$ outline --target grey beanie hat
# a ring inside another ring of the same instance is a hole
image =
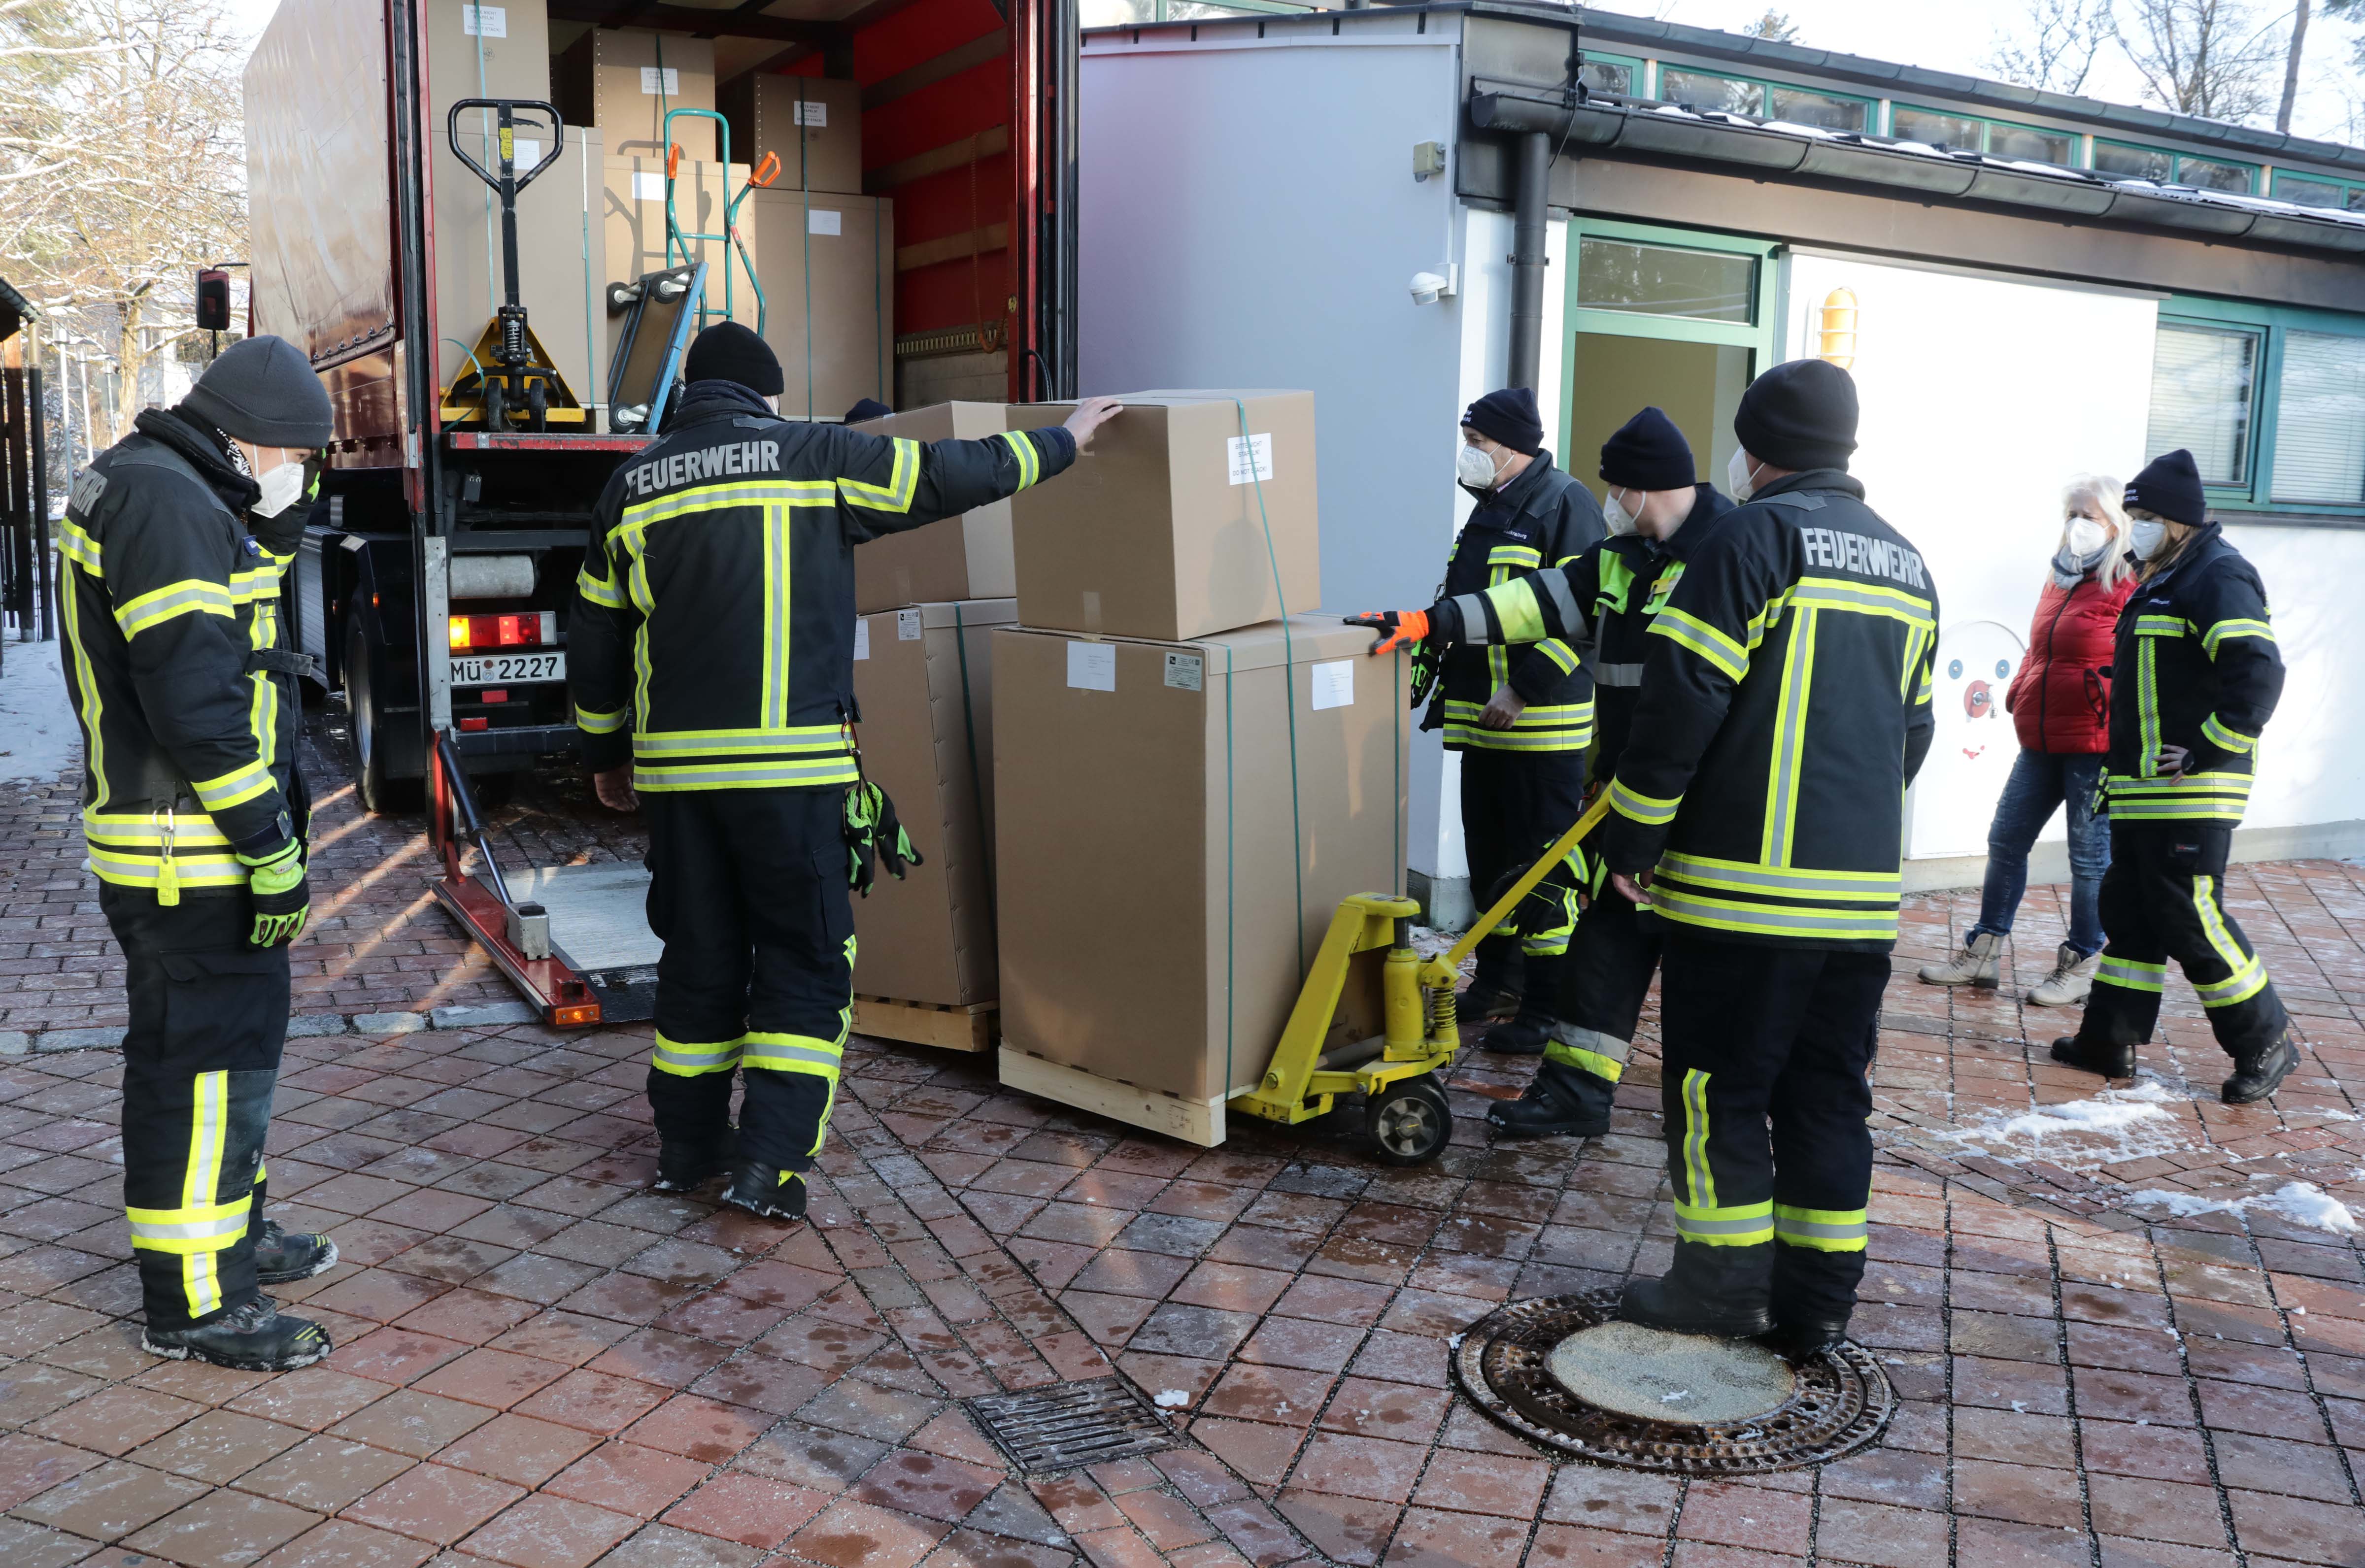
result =
[[[333,432],[331,403],[320,381],[299,349],[275,335],[243,339],[221,353],[203,373],[181,406],[234,439],[263,447],[308,449],[326,445]]]

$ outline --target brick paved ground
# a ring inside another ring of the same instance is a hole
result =
[[[2111,1135],[2012,1121],[2098,1087],[2041,1061],[2061,1015],[1910,980],[1972,916],[1967,897],[1916,900],[1882,1036],[1874,1258],[1857,1327],[1904,1398],[1884,1444],[1850,1461],[1758,1482],[1690,1484],[1548,1461],[1447,1394],[1447,1338],[1505,1299],[1604,1283],[1662,1265],[1669,1245],[1646,1044],[1611,1136],[1582,1146],[1485,1146],[1480,1112],[1523,1073],[1475,1057],[1455,1076],[1460,1140],[1428,1170],[1381,1170],[1339,1144],[1253,1130],[1205,1153],[1001,1091],[974,1059],[856,1042],[811,1226],[787,1230],[644,1189],[653,1163],[641,1093],[644,1030],[560,1036],[532,1026],[292,1041],[269,1153],[276,1211],[337,1236],[346,1261],[291,1291],[338,1338],[329,1363],[275,1378],[144,1359],[119,1215],[114,1051],[33,1053],[0,1067],[0,1564],[584,1564],[990,1568],[1302,1562],[1730,1568],[1788,1562],[2149,1565],[2365,1563],[2365,1277],[2354,1241],[2250,1201],[2303,1184],[2364,1204],[2365,895],[2351,867],[2310,862],[2240,870],[2232,895],[2298,1014],[2309,1057],[2273,1105],[2230,1112],[2213,1102],[2221,1068],[2188,990],[2172,984],[2166,1044]],[[299,1010],[406,1009],[501,994],[425,903],[412,840],[334,801],[323,814],[323,929]],[[0,789],[0,923],[17,1028],[119,1019],[104,931],[76,875],[67,794]],[[1149,1460],[1031,1483],[1014,1479],[957,1402],[974,1394],[1101,1374],[1113,1366],[1171,1405],[1185,1445]],[[574,820],[565,790],[539,785],[502,818],[512,844],[539,860],[613,852],[628,836]],[[2033,980],[2058,934],[2057,895],[2039,890],[2023,919],[2020,980]]]

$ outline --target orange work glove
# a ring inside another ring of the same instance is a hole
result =
[[[1399,651],[1410,651],[1427,640],[1430,633],[1429,617],[1426,610],[1372,612],[1343,618],[1347,624],[1367,627],[1379,633],[1368,653],[1373,656]]]

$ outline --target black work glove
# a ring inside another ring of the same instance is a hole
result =
[[[865,780],[849,787],[846,794],[842,836],[847,850],[849,886],[866,899],[880,863],[896,879],[902,879],[908,867],[925,863],[898,819],[892,801],[880,787]]]
[[[1506,920],[1519,929],[1548,930],[1560,922],[1568,908],[1566,901],[1570,892],[1589,890],[1595,879],[1582,846],[1577,846],[1553,866],[1533,886]],[[1534,864],[1525,861],[1498,877],[1487,890],[1479,906],[1482,911],[1492,908]]]

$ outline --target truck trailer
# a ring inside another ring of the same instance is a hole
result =
[[[350,712],[353,788],[372,813],[425,808],[443,901],[552,1025],[647,1015],[647,976],[579,970],[550,939],[545,874],[505,883],[476,816],[478,793],[577,743],[565,686],[568,622],[591,510],[609,475],[656,423],[611,394],[639,365],[625,332],[642,319],[636,286],[669,271],[692,286],[689,324],[722,314],[722,290],[698,284],[746,260],[745,241],[719,229],[700,166],[734,179],[725,116],[671,107],[687,64],[643,69],[666,143],[636,150],[630,195],[662,188],[672,243],[611,258],[606,240],[618,206],[595,93],[551,58],[555,37],[577,33],[568,59],[622,57],[645,39],[656,60],[728,62],[745,84],[834,83],[872,139],[911,152],[824,202],[947,206],[965,185],[970,230],[892,252],[879,231],[880,395],[894,401],[890,288],[928,329],[927,342],[1001,358],[1011,400],[1073,395],[1075,14],[1069,0],[869,0],[832,20],[627,0],[283,0],[245,73],[253,275],[250,327],[302,346],[331,395],[335,431],[284,607],[318,694],[342,689]],[[487,394],[513,294],[542,375],[532,409]],[[812,181],[789,169],[789,220],[821,234]],[[761,330],[761,293],[740,282],[728,308]],[[515,185],[515,223],[497,223],[489,180]],[[818,84],[793,94],[801,126]],[[947,327],[947,299],[976,307]],[[836,418],[807,398],[802,417]],[[737,192],[764,181],[741,168]]]

